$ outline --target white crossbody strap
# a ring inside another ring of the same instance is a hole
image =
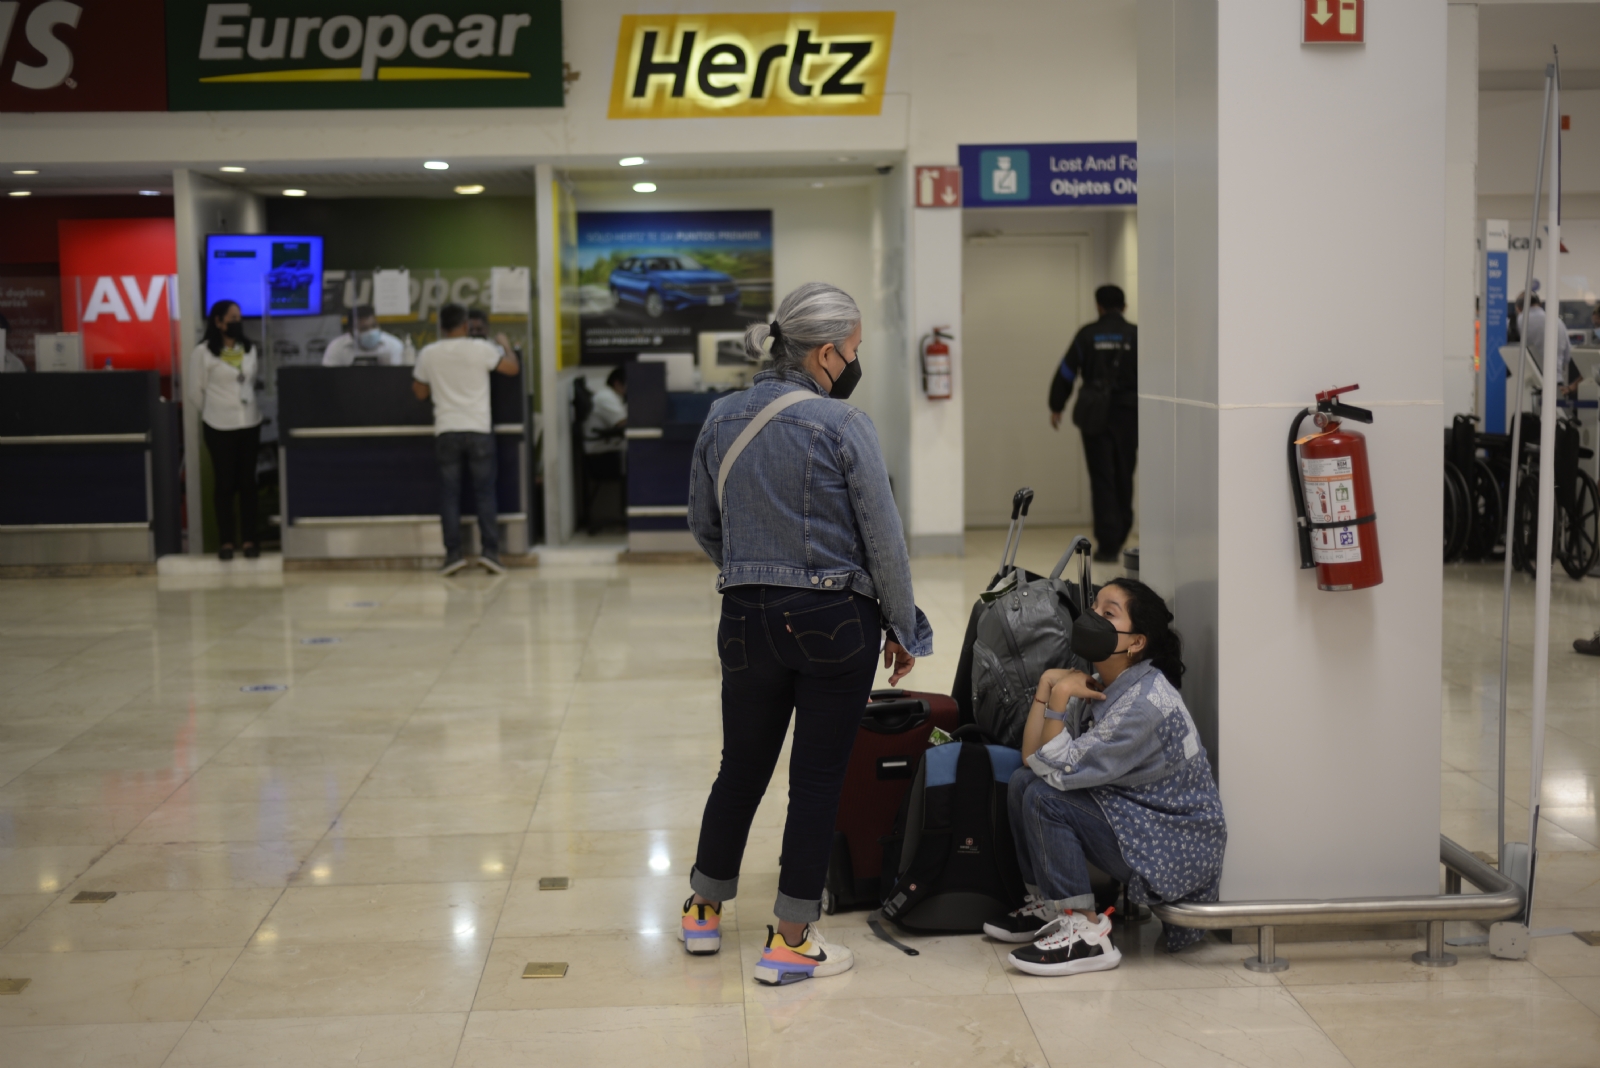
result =
[[[720,508],[722,503],[725,484],[733,465],[747,447],[776,415],[795,404],[819,396],[809,390],[799,389],[784,394],[775,399],[760,411],[737,437],[722,460],[717,478],[717,496]]]

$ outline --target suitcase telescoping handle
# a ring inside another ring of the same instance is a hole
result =
[[[1011,520],[999,574],[1004,576],[1014,565],[1015,557],[1020,545],[1021,534],[1035,494],[1030,487],[1022,487],[1013,496]]]
[[[1090,595],[1092,591],[1090,571],[1090,540],[1082,535],[1076,537],[1055,566],[1050,575],[1051,581],[1059,581],[1074,553],[1083,553],[1083,559],[1079,585],[1079,611],[1087,611],[1091,606]]]
[[[922,725],[931,717],[931,710],[927,702],[921,699],[910,698],[904,699],[873,701],[868,704],[861,725],[862,729],[881,734],[898,734]]]

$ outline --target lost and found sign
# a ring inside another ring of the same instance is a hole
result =
[[[993,145],[961,145],[959,150],[965,207],[1037,207],[1131,205],[1137,202],[1137,161],[1136,142]]]

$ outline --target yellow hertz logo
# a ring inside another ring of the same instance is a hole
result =
[[[239,61],[247,54],[251,60],[306,60],[313,46],[325,60],[339,61],[359,58],[359,66],[291,68],[201,77],[202,83],[233,83],[529,79],[527,71],[491,69],[479,67],[379,65],[410,53],[424,60],[436,60],[451,53],[460,59],[513,56],[518,33],[532,23],[529,14],[506,14],[500,18],[474,13],[455,20],[443,14],[426,14],[409,23],[400,15],[372,15],[363,20],[354,16],[251,18],[249,3],[208,4],[199,53],[201,61]]]
[[[817,115],[878,115],[881,109],[895,18],[894,12],[824,12],[810,13],[631,15],[622,18],[608,117],[613,119]]]

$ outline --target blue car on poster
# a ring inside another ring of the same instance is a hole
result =
[[[623,303],[640,306],[650,318],[658,318],[669,311],[678,313],[714,309],[736,310],[740,301],[740,289],[730,276],[722,272],[706,268],[689,256],[681,254],[636,255],[623,261],[610,273],[609,286],[614,304],[620,307]]]

